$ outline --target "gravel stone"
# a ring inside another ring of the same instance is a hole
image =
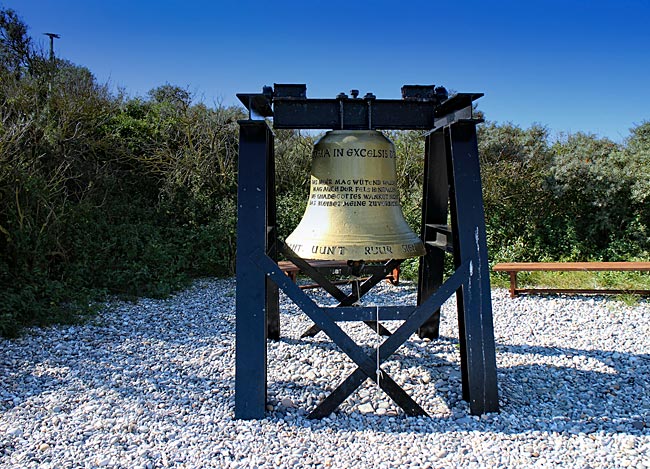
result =
[[[201,279],[186,290],[164,300],[143,299],[133,302],[110,300],[88,324],[30,330],[22,339],[0,341],[0,463],[2,468],[363,468],[488,468],[532,467],[547,468],[650,468],[650,303],[645,299],[630,307],[612,297],[566,296],[522,296],[511,300],[506,290],[495,289],[492,293],[501,412],[479,416],[470,416],[468,404],[462,400],[458,332],[454,297],[442,307],[441,339],[429,341],[413,336],[381,367],[429,413],[430,417],[408,417],[369,379],[334,412],[322,420],[307,420],[308,413],[357,367],[322,333],[312,338],[299,338],[311,321],[282,295],[281,340],[268,343],[268,411],[264,419],[247,421],[234,420],[235,338],[235,280]],[[362,304],[416,304],[415,285],[404,281],[399,287],[383,283],[362,299]],[[339,323],[370,355],[381,341],[365,324]],[[323,291],[307,291],[318,304],[335,304]],[[388,328],[395,331],[400,322],[381,321]]]

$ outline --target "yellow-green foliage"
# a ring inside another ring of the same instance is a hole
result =
[[[155,88],[145,97],[134,98],[112,93],[95,79],[89,70],[63,60],[49,60],[33,48],[25,26],[14,12],[0,8],[0,335],[15,335],[21,326],[71,320],[88,309],[88,304],[108,292],[129,295],[166,295],[195,276],[234,275],[238,141],[237,120],[244,117],[241,108],[208,105],[194,101],[188,90],[168,84]],[[548,130],[538,125],[525,130],[511,124],[488,123],[478,128],[490,262],[554,260],[645,260],[650,256],[650,122],[644,122],[633,129],[629,140],[620,145],[586,134],[567,135],[550,144]],[[305,208],[309,179],[310,156],[314,137],[295,131],[276,131],[276,172],[279,234],[284,237],[295,227]],[[420,228],[424,142],[422,132],[388,132],[398,152],[397,175],[404,216],[416,233]],[[619,274],[556,275],[539,273],[521,276],[521,282],[619,287],[647,285],[647,277]],[[417,259],[404,264],[404,278],[417,277]],[[502,277],[494,276],[494,284],[506,286]]]

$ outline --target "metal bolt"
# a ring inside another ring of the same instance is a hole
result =
[[[344,93],[343,92],[339,93],[336,97],[338,99],[346,99],[349,97]]]
[[[373,93],[369,92],[364,96],[365,101],[366,100],[372,100],[376,99],[376,97]]]
[[[350,91],[350,95],[351,95],[353,99],[355,99],[357,98],[359,94],[359,90],[353,89],[351,90]]]

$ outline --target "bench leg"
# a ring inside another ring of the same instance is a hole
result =
[[[397,267],[391,271],[392,273],[387,276],[386,279],[387,282],[395,286],[399,285],[400,267]]]
[[[510,295],[511,299],[516,297],[517,279],[516,280],[517,272],[515,271],[511,271],[510,273],[509,271],[510,279]]]

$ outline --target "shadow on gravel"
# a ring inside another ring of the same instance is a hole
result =
[[[403,417],[393,418],[391,425],[382,425],[391,417],[370,415],[361,416],[358,411],[338,413],[337,419],[322,423],[342,431],[360,417],[364,426],[386,432],[404,431],[424,433],[466,430],[516,434],[534,431],[551,431],[570,434],[602,432],[607,433],[650,434],[650,410],[647,405],[650,376],[647,371],[650,355],[523,345],[497,345],[497,356],[509,354],[521,357],[521,365],[499,368],[499,383],[502,406],[500,413],[488,415],[486,419],[476,419],[467,415],[467,405],[450,396],[460,392],[458,363],[435,354],[456,349],[457,339],[446,337],[429,343],[427,357],[417,357],[422,347],[410,340],[392,356],[403,368],[416,367],[448,378],[448,390],[441,391],[431,382],[425,388],[461,413],[442,416],[432,411],[432,423],[425,425],[412,425],[417,419]],[[180,340],[172,346],[145,338],[126,340],[116,337],[100,336],[65,357],[58,356],[56,350],[35,351],[31,366],[19,366],[3,385],[3,393],[15,396],[11,402],[5,400],[0,410],[4,411],[27,400],[63,389],[66,399],[57,401],[58,412],[75,412],[77,392],[93,394],[89,404],[100,405],[104,399],[134,399],[162,416],[191,413],[217,405],[228,418],[233,415],[234,354],[215,354],[215,347],[223,350],[223,339],[206,333],[201,344],[190,352]],[[309,394],[314,400],[309,408],[296,401],[306,412],[314,409],[320,393],[327,393],[349,374],[346,370],[328,382],[314,383],[307,379],[295,381],[281,380],[270,383],[270,389],[276,398]],[[321,348],[330,354],[336,347],[323,335],[310,339],[282,339],[283,344],[293,347],[305,346]],[[315,424],[295,414],[298,409],[280,410],[267,415],[272,420],[284,420],[288,411],[295,413],[290,424],[309,428]],[[94,354],[98,347],[111,348],[112,354]]]
[[[218,406],[226,419],[233,416],[234,364],[234,341],[232,297],[218,306],[168,304],[151,301],[128,307],[138,315],[138,321],[66,329],[57,341],[36,339],[27,362],[16,361],[11,355],[10,348],[0,351],[0,411],[4,412],[31,399],[40,399],[41,405],[60,406],[59,412],[75,412],[78,392],[92,394],[91,404],[101,403],[108,398],[134,399],[167,415]],[[497,357],[508,355],[513,366],[498,368],[501,412],[478,420],[467,414],[468,405],[454,397],[460,394],[458,340],[451,336],[425,344],[409,340],[391,357],[405,368],[417,368],[431,374],[431,383],[421,384],[429,397],[438,397],[452,412],[442,413],[433,411],[431,425],[412,425],[417,419],[359,414],[355,409],[323,424],[342,430],[356,417],[379,431],[445,432],[462,430],[495,431],[514,434],[536,431],[553,431],[572,434],[601,432],[608,433],[650,434],[650,408],[647,403],[650,390],[650,355],[605,351],[523,345],[497,344]],[[314,382],[306,378],[295,381],[281,379],[268,384],[275,395],[304,395],[306,386],[314,402],[305,412],[313,409],[321,392],[326,394],[349,375],[346,369],[328,381]],[[329,356],[338,348],[322,333],[315,338],[305,339],[281,338],[286,346],[317,348]],[[313,423],[299,417],[289,421],[294,425],[308,427]],[[283,419],[283,412],[275,412],[270,419]],[[427,403],[419,402],[429,411]]]
[[[461,390],[459,363],[437,356],[438,352],[429,350],[427,357],[416,357],[420,347],[409,340],[391,357],[403,364],[402,368],[415,367],[444,376],[458,378],[448,380],[440,392],[432,382],[425,387],[444,402],[449,409],[455,408],[451,416],[432,413],[432,424],[423,425],[417,432],[474,431],[497,431],[501,433],[515,434],[537,431],[577,434],[606,433],[650,434],[650,409],[647,398],[650,388],[650,355],[593,350],[522,345],[497,345],[497,357],[507,354],[520,356],[522,364],[498,369],[501,412],[479,418],[468,415],[468,405],[457,398]],[[276,395],[304,394],[306,386],[313,397],[313,405],[303,409],[308,413],[318,404],[317,396],[322,393],[329,394],[350,372],[346,370],[330,382],[280,381],[272,383]],[[322,334],[314,338],[306,339],[282,338],[282,342],[292,346],[309,346],[331,351],[337,347]],[[358,410],[336,411],[336,418],[328,423],[343,430],[346,422],[361,416]],[[457,338],[444,337],[430,343],[428,347],[442,350],[457,349]],[[369,426],[374,427],[376,422],[386,421],[389,417],[370,414]],[[296,425],[310,427],[311,423],[298,418]],[[405,422],[418,420],[406,417],[400,412],[400,418]],[[378,431],[396,431],[394,426],[387,430],[379,425]],[[411,425],[404,425],[404,431],[412,431]],[[273,414],[282,419],[282,411]],[[426,404],[418,401],[428,411]]]
[[[500,396],[503,402],[502,414],[522,415],[541,422],[544,428],[551,428],[572,433],[592,433],[599,430],[610,432],[650,433],[650,408],[647,401],[650,388],[650,354],[634,354],[606,351],[522,345],[498,345],[497,357],[501,354],[518,354],[526,364],[498,369]]]
[[[155,344],[146,340],[115,343],[104,342],[99,346],[111,349],[111,353],[95,354],[90,351],[64,356],[35,357],[37,362],[18,364],[14,368],[2,370],[3,383],[0,387],[0,415],[15,407],[27,404],[31,407],[37,406],[47,413],[74,413],[79,411],[79,402],[84,402],[92,407],[122,406],[124,402],[136,402],[139,407],[148,409],[162,415],[171,412],[191,412],[206,405],[216,405],[224,409],[233,402],[234,372],[229,364],[234,363],[234,354],[225,355],[214,352],[214,345],[208,341],[190,350],[184,347],[164,347],[164,353],[159,349],[161,343]]]
[[[189,310],[181,314],[164,305],[153,307],[155,302],[147,300],[129,308],[142,315],[149,314],[146,321],[137,320],[126,323],[97,321],[93,324],[58,329],[54,328],[36,332],[31,338],[27,336],[0,350],[0,414],[27,403],[40,406],[46,411],[67,413],[78,411],[78,398],[102,407],[106,402],[137,401],[141,406],[155,409],[159,400],[161,412],[171,407],[178,409],[185,407],[189,412],[209,401],[225,408],[231,402],[234,386],[234,335],[230,321],[235,321],[230,316],[220,317],[210,308],[200,308],[199,312]],[[12,348],[22,348],[17,359],[12,354]],[[199,314],[207,316],[196,320]],[[189,319],[178,320],[181,315]],[[31,345],[20,345],[24,341]]]

